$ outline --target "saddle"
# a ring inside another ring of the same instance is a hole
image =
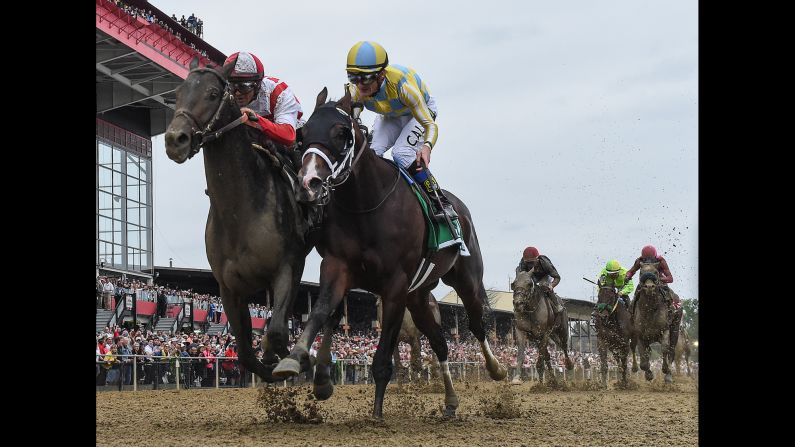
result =
[[[410,174],[404,169],[390,160],[386,160],[394,165],[411,188],[419,202],[429,228],[426,249],[426,257],[431,256],[434,252],[456,244],[460,244],[459,251],[462,256],[469,256],[470,254],[462,238],[462,232],[458,218],[451,221],[452,227],[448,224],[448,220],[443,216],[439,217],[433,216],[431,205],[431,199],[423,188],[419,187]]]

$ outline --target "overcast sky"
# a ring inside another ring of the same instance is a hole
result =
[[[256,54],[264,62],[266,74],[287,81],[310,116],[318,92],[326,85],[334,98],[342,96],[347,51],[358,40],[375,40],[387,50],[390,62],[413,67],[427,84],[439,107],[439,136],[429,165],[442,187],[451,190],[467,204],[473,216],[484,259],[486,288],[506,290],[523,249],[532,244],[551,259],[563,279],[556,290],[564,297],[590,299],[595,289],[581,277],[595,279],[607,260],[618,259],[628,269],[645,244],[654,244],[667,260],[674,277],[673,289],[683,298],[698,298],[698,3],[689,0],[657,1],[542,1],[437,2],[408,0],[376,7],[373,2],[323,1],[266,2],[244,1],[155,1],[150,2],[167,14],[196,15],[204,21],[204,39],[225,54],[243,50]],[[175,267],[209,268],[204,247],[204,229],[209,205],[202,156],[178,165],[167,158],[162,135],[153,138],[155,265],[167,265],[171,257]],[[318,281],[320,258],[314,250],[307,259],[303,280]],[[451,289],[441,284],[434,292],[439,299]],[[365,111],[363,121],[370,127],[376,115]]]

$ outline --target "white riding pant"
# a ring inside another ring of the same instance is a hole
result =
[[[411,114],[395,117],[391,117],[378,114],[375,119],[371,147],[379,157],[391,148],[393,160],[403,168],[407,168],[416,158],[416,154],[424,141],[422,137],[425,130]],[[436,116],[438,114],[434,98],[430,96],[428,107]]]

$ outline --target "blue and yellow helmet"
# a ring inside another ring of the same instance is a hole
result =
[[[347,71],[353,73],[375,73],[387,67],[388,63],[388,56],[385,50],[380,44],[370,41],[359,41],[349,50],[347,58]]]

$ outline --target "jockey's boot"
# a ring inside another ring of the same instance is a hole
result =
[[[621,295],[621,297],[624,301],[626,305],[627,310],[630,310],[631,308],[631,299],[628,294],[626,295]]]
[[[452,221],[458,219],[458,216],[449,200],[439,186],[434,176],[427,167],[419,167],[415,160],[407,169],[418,183],[423,186],[430,199],[433,210],[434,218],[444,221],[445,215]],[[441,202],[441,209],[438,207]]]

